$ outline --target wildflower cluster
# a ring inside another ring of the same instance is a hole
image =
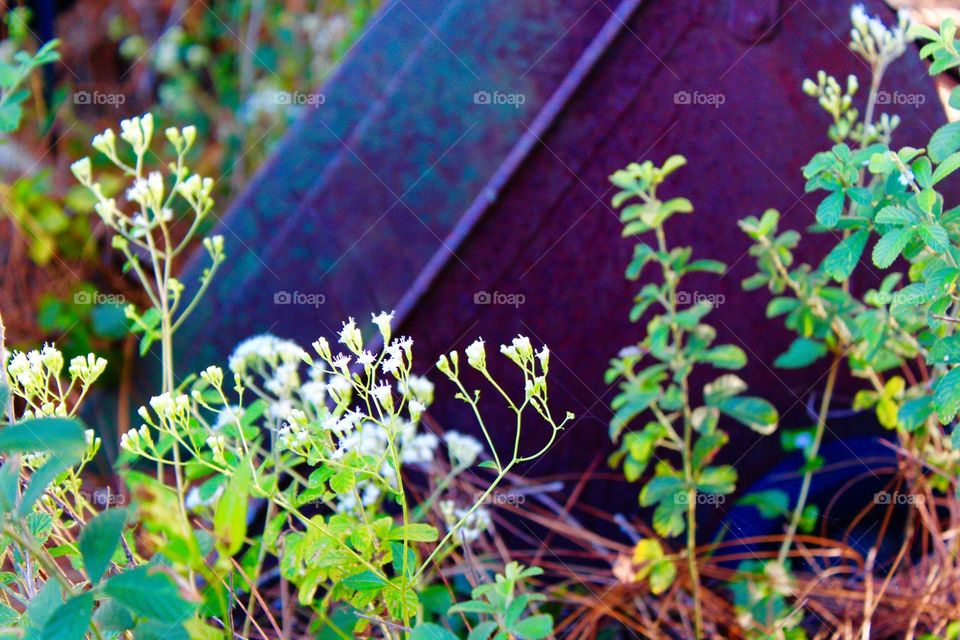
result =
[[[141,314],[130,304],[125,312],[138,333],[142,334],[141,351],[145,352],[155,340],[163,340],[165,356],[165,390],[172,389],[172,363],[168,366],[166,356],[173,357],[170,343],[173,334],[196,306],[225,257],[223,237],[219,236],[203,238],[202,245],[209,254],[211,265],[203,273],[198,287],[190,297],[184,300],[185,285],[172,275],[172,264],[193,242],[200,227],[214,206],[213,179],[192,173],[185,161],[197,138],[196,127],[168,128],[163,133],[174,153],[174,159],[166,167],[166,171],[147,170],[153,161],[154,117],[149,114],[121,121],[119,138],[111,128],[94,137],[93,147],[132,182],[120,202],[94,175],[94,165],[89,157],[82,158],[70,165],[74,176],[95,198],[95,210],[101,219],[114,232],[113,247],[123,253],[129,267],[137,276],[154,309]],[[186,230],[182,233],[174,233],[174,224],[183,224]]]

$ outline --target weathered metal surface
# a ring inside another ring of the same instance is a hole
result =
[[[223,227],[234,261],[181,341],[192,353],[182,372],[223,360],[233,344],[253,332],[269,331],[307,343],[338,328],[340,319],[398,307],[403,313],[402,331],[414,337],[423,371],[444,351],[463,347],[478,334],[497,345],[520,331],[552,347],[552,402],[580,416],[547,459],[527,471],[535,475],[582,469],[609,449],[606,433],[611,390],[602,383],[607,360],[622,346],[642,337],[642,327],[626,321],[636,283],[625,283],[622,275],[632,248],[609,204],[608,174],[631,161],[683,153],[691,162],[665,189],[692,199],[698,213],[680,219],[667,230],[671,243],[690,243],[698,256],[721,259],[732,265],[728,275],[691,281],[688,293],[723,297],[713,318],[723,340],[743,345],[753,358],[744,376],[754,389],[794,415],[823,372],[773,372],[770,364],[791,338],[762,317],[766,293],[742,294],[739,283],[754,268],[735,220],[773,206],[783,211],[786,225],[801,229],[811,222],[816,200],[803,196],[802,164],[825,145],[826,115],[800,91],[801,81],[823,67],[838,77],[869,71],[845,46],[849,3],[821,0],[800,3],[684,0],[630,2],[391,2],[324,91],[326,103],[306,117],[226,218]],[[886,88],[925,96],[924,104],[899,108],[906,118],[896,142],[921,146],[944,118],[919,60],[909,54],[888,72]],[[433,413],[447,428],[472,429],[470,412],[452,400],[441,400]],[[525,94],[520,107],[473,104],[475,91]],[[319,307],[273,304],[277,292],[324,294],[327,302]],[[800,257],[815,263],[835,239],[815,236],[804,241]],[[751,452],[751,472],[759,474],[778,449],[773,439]],[[524,297],[521,305],[477,304],[474,297],[484,291]],[[754,438],[738,430],[739,442],[727,450],[735,459],[753,448]],[[510,433],[509,415],[491,403],[492,423]],[[880,2],[867,2],[868,11],[894,18]],[[854,286],[871,286],[875,279],[866,268]],[[533,425],[525,437],[535,446],[539,434]],[[495,374],[510,376],[510,367],[498,365]]]

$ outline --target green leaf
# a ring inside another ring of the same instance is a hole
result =
[[[955,364],[960,363],[960,335],[950,335],[942,338],[933,344],[928,353],[927,364]]]
[[[401,540],[405,539],[414,542],[433,542],[439,539],[439,534],[437,529],[429,524],[421,523],[409,523],[406,525],[393,528],[388,536],[387,540]]]
[[[655,595],[659,595],[665,592],[673,583],[676,577],[677,571],[676,566],[672,560],[664,559],[653,564],[650,572],[649,581],[651,592]]]
[[[218,499],[214,516],[214,533],[217,539],[223,542],[228,554],[235,555],[243,546],[247,531],[247,521],[251,473],[249,458],[245,458],[240,463],[229,480],[225,489]]]
[[[90,590],[80,595],[72,597],[53,611],[43,628],[42,635],[43,640],[84,640],[93,615],[94,597]]]
[[[725,374],[704,386],[704,402],[709,406],[715,406],[720,400],[738,395],[747,390],[747,384],[740,378],[733,374]]]
[[[876,215],[875,220],[875,224],[887,224],[897,226],[903,226],[915,223],[918,220],[916,214],[902,207],[896,206],[888,206],[881,209]]]
[[[455,604],[450,607],[448,613],[451,615],[457,613],[476,613],[491,614],[496,612],[496,608],[491,603],[480,600],[471,600]]]
[[[933,161],[939,163],[943,161],[952,154],[960,150],[960,122],[953,122],[940,127],[933,135],[928,146],[928,154]]]
[[[0,104],[0,132],[9,133],[16,131],[21,121],[23,112],[22,107],[18,104],[9,102],[5,104]]]
[[[697,488],[701,493],[714,495],[715,494],[725,495],[731,493],[735,490],[737,475],[736,469],[729,465],[721,465],[723,466],[708,467],[701,472],[697,480]]]
[[[83,561],[86,572],[91,584],[98,583],[108,567],[115,551],[119,544],[123,529],[126,523],[127,509],[115,508],[100,513],[84,527],[79,539],[78,545]]]
[[[7,416],[7,409],[10,398],[10,392],[8,386],[0,381],[0,420],[5,420]]]
[[[934,171],[931,183],[933,186],[960,168],[960,153],[953,153],[941,162]]]
[[[774,432],[777,426],[779,416],[772,404],[762,398],[738,396],[721,401],[718,405],[720,411],[761,434],[768,435]]]
[[[498,626],[496,622],[487,620],[489,621],[482,622],[476,625],[469,634],[467,640],[488,640],[491,635],[497,630]]]
[[[875,265],[881,268],[887,268],[899,257],[905,247],[912,239],[914,235],[914,228],[898,228],[892,230],[881,237],[873,249],[872,259]]]
[[[351,589],[358,591],[378,590],[387,585],[385,580],[371,571],[367,570],[360,573],[345,578],[342,582],[343,585]]]
[[[746,355],[742,349],[732,344],[716,346],[704,353],[701,357],[702,360],[711,364],[715,367],[722,369],[735,370],[743,368],[746,364],[747,360]]]
[[[0,429],[0,454],[18,453],[49,452],[50,456],[47,462],[35,472],[28,488],[24,491],[18,513],[24,516],[30,512],[34,503],[59,474],[81,461],[82,457],[86,450],[86,443],[83,429],[78,421],[67,418],[55,418],[52,417],[26,420]]]
[[[936,382],[934,392],[934,402],[937,413],[941,423],[946,424],[950,422],[957,414],[960,409],[960,368],[953,368]]]
[[[656,476],[649,481],[641,490],[639,498],[640,505],[646,507],[663,501],[668,498],[672,499],[677,493],[686,490],[685,483],[682,478],[670,476]]]
[[[827,227],[831,228],[836,226],[840,219],[843,209],[845,198],[843,191],[835,191],[825,198],[819,205],[816,211],[816,218],[819,223]]]
[[[900,407],[897,416],[897,423],[904,429],[909,432],[914,432],[924,423],[933,411],[932,398],[927,396],[907,401]]]
[[[857,264],[863,252],[870,234],[868,230],[862,229],[852,234],[839,243],[827,256],[820,267],[824,272],[838,282],[845,280],[850,276]]]
[[[136,615],[167,624],[180,624],[194,614],[195,606],[181,598],[178,588],[171,578],[153,567],[141,566],[110,577],[104,584],[102,590]]]
[[[789,497],[784,491],[772,489],[749,494],[740,500],[739,503],[756,507],[763,518],[770,519],[786,515],[789,511]]]
[[[535,615],[520,621],[510,629],[512,633],[523,640],[540,640],[550,635],[553,631],[553,618],[549,615],[544,614],[542,615]]]
[[[936,223],[930,223],[918,226],[918,231],[922,240],[934,251],[938,253],[946,253],[949,248],[949,238],[946,230],[940,225]]]
[[[423,623],[415,627],[410,634],[410,640],[458,640],[457,636],[446,629],[435,624],[429,623]]]
[[[827,351],[826,347],[823,343],[804,337],[800,337],[793,341],[786,352],[782,354],[775,360],[774,365],[779,368],[788,369],[802,368],[808,366],[825,355]]]

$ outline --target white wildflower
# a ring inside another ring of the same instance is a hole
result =
[[[464,468],[472,466],[479,456],[483,451],[483,445],[475,438],[471,436],[462,434],[456,431],[449,431],[444,436],[451,462],[456,467],[462,467]]]

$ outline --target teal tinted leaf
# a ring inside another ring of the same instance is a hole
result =
[[[124,607],[111,599],[109,599],[104,602],[101,602],[93,618],[95,622],[102,631],[111,632],[121,632],[133,628],[135,624],[135,620],[130,612]]]
[[[641,506],[649,506],[666,500],[672,503],[674,497],[677,493],[686,491],[685,483],[682,478],[670,476],[656,476],[649,481],[643,488],[640,493],[639,500]]]
[[[720,411],[761,434],[768,435],[776,429],[779,417],[777,412],[771,403],[761,398],[740,396],[722,400],[718,405]]]
[[[931,185],[935,185],[936,184],[960,168],[960,153],[953,153],[945,159],[935,169],[932,176]]]
[[[103,585],[102,591],[113,598],[136,615],[160,622],[171,624],[181,623],[193,615],[195,607],[181,597],[177,587],[170,577],[153,567],[141,566],[110,577]]]
[[[816,218],[819,223],[827,227],[835,227],[839,221],[842,213],[845,198],[843,191],[835,191],[825,198],[819,205],[816,212]]]
[[[960,335],[950,335],[942,338],[933,344],[928,352],[927,363],[931,365],[938,364],[955,364],[960,363]]]
[[[498,626],[496,622],[487,620],[487,621],[479,623],[474,627],[468,636],[467,640],[488,640],[493,633],[497,630]]]
[[[127,509],[114,508],[100,513],[84,527],[79,539],[78,546],[82,556],[85,569],[91,584],[96,584],[104,574],[120,542],[121,535],[126,522],[127,514]]]
[[[778,490],[767,490],[749,494],[739,501],[740,504],[754,506],[760,513],[762,517],[769,519],[780,517],[786,515],[789,509],[789,497],[784,491]]]
[[[5,104],[0,104],[0,132],[9,133],[16,131],[20,124],[23,113],[22,107],[14,102],[9,102]]]
[[[873,251],[872,258],[875,265],[881,268],[887,268],[899,257],[906,245],[910,242],[914,235],[914,229],[910,228],[898,228],[891,231],[882,236],[875,246]]]
[[[928,223],[918,227],[918,231],[922,240],[933,250],[938,253],[945,253],[949,247],[949,239],[946,230],[940,225],[936,223]]]
[[[947,424],[955,417],[960,409],[960,368],[953,368],[936,382],[934,392],[934,401],[939,419],[942,424]]]
[[[876,215],[875,220],[875,224],[886,224],[898,226],[903,226],[915,223],[917,220],[917,215],[905,208],[897,206],[888,206],[881,209]]]
[[[849,277],[858,263],[866,245],[869,234],[868,230],[864,229],[855,232],[840,242],[826,257],[821,266],[822,270],[836,281],[841,282]]]
[[[77,421],[69,418],[40,418],[27,420],[0,429],[0,453],[28,453],[45,451],[51,453],[48,461],[35,472],[28,488],[24,491],[19,509],[21,516],[29,513],[34,503],[43,493],[47,487],[59,474],[79,462],[86,450],[86,443],[83,429]]]
[[[746,355],[742,349],[734,345],[729,344],[715,347],[705,352],[701,357],[702,361],[710,363],[716,368],[734,370],[743,368],[746,364],[747,360]]]
[[[804,337],[800,337],[793,341],[786,352],[782,354],[775,360],[774,365],[780,368],[789,369],[800,368],[808,366],[825,355],[827,351],[826,347],[823,343]]]
[[[540,640],[550,635],[553,631],[553,620],[551,616],[544,614],[529,617],[516,623],[511,629],[514,635],[523,640]]]
[[[80,595],[72,597],[54,611],[43,627],[42,637],[46,640],[84,640],[93,615],[94,597],[92,592],[88,591]]]
[[[922,426],[933,411],[932,398],[928,396],[912,399],[904,403],[898,410],[897,421],[902,428],[909,432],[915,431]]]
[[[928,154],[933,161],[939,163],[943,161],[951,155],[960,150],[960,122],[953,122],[940,127],[933,135],[928,146]]]
[[[423,623],[415,627],[410,634],[410,640],[458,640],[457,636],[446,629],[435,624],[429,623]]]

